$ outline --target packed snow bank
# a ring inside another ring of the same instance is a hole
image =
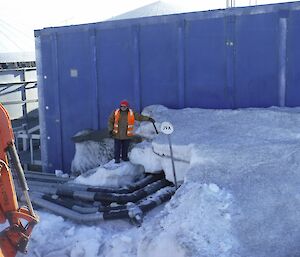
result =
[[[159,257],[172,256],[176,257],[195,256],[232,256],[232,249],[237,249],[237,241],[232,235],[231,217],[232,201],[232,196],[224,190],[221,190],[216,184],[208,184],[191,183],[182,185],[172,200],[160,214],[157,218],[154,226],[146,228],[145,235],[139,245],[137,256],[150,257]]]
[[[129,162],[123,162],[116,164],[112,159],[111,161],[97,168],[93,169],[78,177],[73,181],[76,183],[93,186],[116,187],[123,187],[131,184],[142,178],[144,175],[144,169],[142,165],[136,165]]]
[[[278,108],[235,110],[209,110],[193,109],[173,110],[159,109],[155,106],[146,108],[145,113],[152,112],[158,123],[166,120],[172,122],[175,128],[174,134],[172,134],[174,155],[177,161],[175,165],[177,173],[185,180],[185,186],[195,182],[200,183],[215,184],[232,194],[236,208],[231,210],[231,230],[227,238],[233,241],[237,240],[239,244],[229,244],[230,256],[234,255],[246,257],[261,256],[296,256],[300,254],[299,240],[300,234],[300,200],[299,193],[300,173],[300,109],[282,109]],[[165,135],[159,135],[150,143],[141,147],[137,147],[132,151],[131,160],[135,163],[144,163],[146,172],[152,171],[153,164],[148,165],[148,154],[142,155],[152,150],[154,154],[161,157],[155,158],[155,167],[163,166],[168,178],[172,180],[172,170],[171,161],[167,162],[169,149]],[[210,244],[212,252],[204,256],[224,256],[217,249]],[[190,208],[192,213],[196,208]],[[202,222],[207,222],[207,216]],[[202,198],[200,192],[198,198]],[[217,231],[222,227],[218,226]],[[168,219],[172,218],[169,214]],[[196,254],[192,256],[200,256]]]
[[[74,256],[91,257],[96,256],[109,257],[197,257],[201,256],[244,257],[277,257],[300,256],[300,196],[299,192],[300,178],[300,108],[279,108],[232,110],[213,110],[193,109],[171,110],[161,106],[151,106],[144,109],[144,114],[154,117],[158,128],[163,121],[170,121],[176,127],[172,138],[176,172],[183,183],[169,203],[163,208],[158,208],[146,215],[142,227],[137,228],[121,221],[105,222],[87,226],[75,224],[49,214],[41,214],[41,224],[37,225],[33,232],[34,239],[30,244],[28,256]],[[145,122],[138,128],[137,132],[149,139],[133,149],[130,156],[132,162],[142,164],[147,171],[165,170],[168,178],[172,181],[172,169],[169,151],[168,141],[165,135],[156,135],[152,125]],[[90,181],[97,181],[91,175]],[[75,247],[75,242],[79,242],[79,247]]]

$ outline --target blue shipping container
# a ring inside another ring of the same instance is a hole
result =
[[[162,16],[105,22],[73,26],[50,28],[35,31],[40,111],[41,141],[43,169],[50,172],[56,169],[69,171],[74,152],[74,144],[70,138],[79,131],[88,128],[98,129],[106,127],[109,114],[119,103],[121,99],[128,99],[135,110],[141,111],[143,107],[153,104],[161,104],[171,108],[197,107],[206,108],[232,108],[282,106],[300,106],[300,100],[300,47],[300,2],[290,3]]]

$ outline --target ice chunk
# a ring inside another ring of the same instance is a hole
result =
[[[210,191],[215,192],[213,193],[218,193],[220,190],[218,186],[216,184],[210,183],[209,186]]]

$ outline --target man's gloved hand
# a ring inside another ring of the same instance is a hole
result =
[[[113,137],[113,130],[109,131],[109,136],[112,137]]]
[[[153,123],[155,123],[155,120],[151,117],[149,117],[149,121]]]

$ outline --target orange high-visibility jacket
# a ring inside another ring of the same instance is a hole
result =
[[[129,108],[128,112],[127,121],[128,122],[127,129],[127,133],[126,133],[129,137],[133,136],[134,123],[135,121],[134,113],[131,108],[130,110]],[[114,128],[113,130],[115,134],[117,134],[119,130],[119,125],[120,113],[120,109],[116,109],[114,115]]]
[[[130,111],[123,112],[118,109],[113,111],[112,112],[109,117],[108,122],[108,131],[113,131],[113,138],[121,140],[133,138],[132,137],[132,134],[134,127],[130,127],[129,137],[128,134],[128,125],[133,125],[134,123],[132,115]],[[137,121],[149,121],[149,117],[147,116],[142,115],[139,113],[132,110],[131,110],[134,116],[134,120]]]

